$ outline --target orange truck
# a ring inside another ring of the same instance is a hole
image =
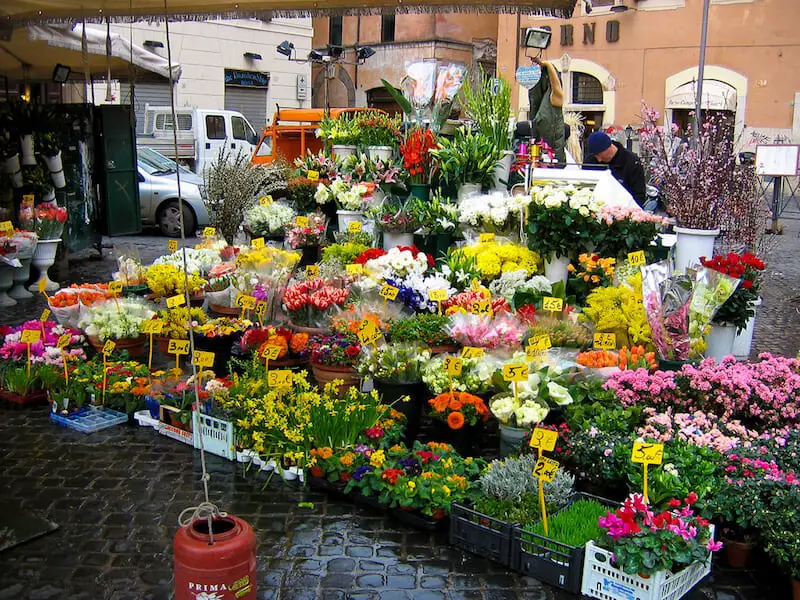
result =
[[[317,153],[323,149],[323,142],[316,137],[316,131],[325,114],[325,109],[299,109],[278,107],[271,124],[263,129],[261,136],[251,160],[251,164],[268,164],[281,157],[291,163],[296,158],[305,156],[307,151]],[[331,118],[337,118],[344,114],[349,114],[367,111],[373,111],[377,109],[357,108],[331,108],[330,113]]]

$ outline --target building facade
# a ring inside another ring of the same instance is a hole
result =
[[[659,110],[685,134],[694,110],[702,23],[702,0],[595,0],[590,14],[581,2],[569,21],[509,15],[498,16],[498,74],[511,81],[518,66],[529,64],[534,51],[521,47],[521,35],[527,27],[550,27],[553,39],[541,58],[552,61],[560,73],[566,98],[566,109],[583,114],[588,135],[592,130],[614,126],[624,130],[629,125],[636,130],[643,101]],[[703,91],[703,107],[708,110],[724,111],[736,118],[736,136],[742,146],[749,149],[759,143],[800,142],[800,35],[800,8],[795,0],[711,0]],[[518,85],[513,104],[520,118],[526,118],[528,106],[527,90]],[[614,5],[622,5],[628,10],[613,9]]]
[[[315,107],[326,107],[326,89],[329,96],[328,106],[335,107],[367,106],[392,110],[396,107],[384,89],[380,80],[384,79],[399,87],[407,63],[422,59],[434,59],[461,64],[471,69],[483,68],[486,72],[494,73],[496,68],[496,43],[498,27],[498,15],[443,13],[439,14],[410,14],[317,18],[313,20],[314,28],[313,48],[324,48],[329,44],[341,45],[345,48],[344,61],[327,68],[315,64],[312,75],[313,102]],[[359,46],[371,46],[376,54],[359,65],[355,64],[355,49]]]

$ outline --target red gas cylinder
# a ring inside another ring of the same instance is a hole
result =
[[[174,538],[175,600],[256,600],[256,537],[249,523],[235,516],[228,515],[212,519],[213,545],[209,533],[208,519],[195,519],[191,524],[179,528]]]

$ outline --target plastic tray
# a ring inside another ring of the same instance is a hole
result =
[[[76,412],[65,415],[51,412],[50,417],[51,421],[62,426],[68,427],[87,434],[102,430],[128,421],[128,416],[123,413],[103,407],[94,407],[88,406],[82,408]]]
[[[513,524],[490,517],[461,504],[455,503],[451,507],[449,543],[452,545],[477,555],[486,557],[507,567],[510,566],[511,558],[512,534]]]
[[[234,443],[234,427],[233,423],[193,411],[193,443],[195,448],[199,449],[201,444],[200,436],[202,435],[202,442],[204,451],[234,461],[236,457]]]
[[[149,410],[137,411],[139,412],[134,413],[134,418],[140,426],[145,427],[151,427],[157,430],[159,421],[151,417]]]

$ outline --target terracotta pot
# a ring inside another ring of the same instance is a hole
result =
[[[210,304],[209,308],[213,312],[220,315],[229,316],[237,316],[241,313],[241,309],[237,307],[226,307],[214,304]]]
[[[43,404],[47,402],[47,394],[43,391],[30,392],[25,395],[9,392],[4,390],[0,390],[0,399],[4,400],[14,405],[23,406]]]
[[[297,325],[290,321],[289,325],[290,329],[298,333],[305,333],[311,336],[320,336],[329,335],[332,333],[331,330],[324,328],[320,328],[308,327]]]
[[[459,346],[453,345],[439,345],[437,346],[431,346],[430,351],[432,355],[447,353],[457,353],[459,350]]]
[[[294,358],[288,357],[269,361],[269,366],[271,370],[272,368],[279,369],[291,369],[301,367],[307,365],[310,359],[308,357],[298,358]]]
[[[753,547],[753,544],[749,542],[742,542],[726,540],[723,540],[723,546],[725,551],[726,559],[729,565],[734,568],[745,568],[749,562]]]
[[[170,424],[175,427],[184,431],[190,432],[192,431],[191,422],[185,424],[180,420],[179,416],[179,412],[169,411]]]
[[[205,300],[205,294],[201,292],[201,293],[192,294],[190,297],[190,307],[202,307]]]
[[[113,340],[115,343],[115,352],[119,352],[126,350],[131,358],[142,358],[145,353],[145,346],[149,336],[143,334],[135,338],[126,338],[117,340]],[[89,341],[92,346],[97,352],[101,352],[105,342],[100,341],[100,339],[94,336],[89,336]]]
[[[168,349],[170,337],[159,335],[153,335],[154,342],[155,342],[159,352],[165,357],[169,357]]]
[[[800,600],[800,580],[796,579],[792,579],[793,600]]]
[[[317,363],[311,362],[311,367],[315,378],[319,386],[323,387],[327,384],[335,380],[342,380],[344,383],[340,385],[338,390],[340,394],[346,393],[350,388],[358,386],[360,382],[360,377],[356,371],[351,367],[344,367],[324,365]]]

